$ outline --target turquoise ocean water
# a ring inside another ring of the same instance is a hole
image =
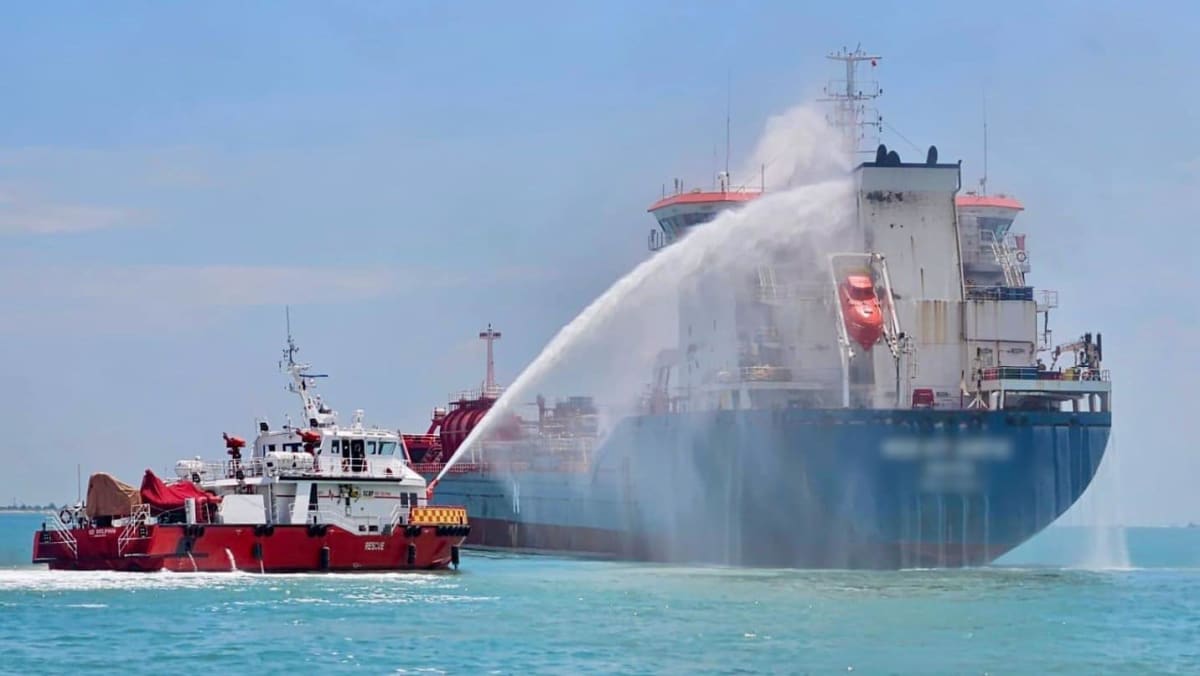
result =
[[[1103,674],[1200,673],[1200,528],[1128,530],[1129,569],[1084,569],[1081,565],[1106,565],[1094,534],[1082,529],[1051,529],[992,568],[958,571],[848,572],[698,568],[468,553],[456,574],[318,575],[53,573],[29,564],[31,533],[42,521],[36,514],[0,514],[0,673],[162,673],[198,670],[215,673],[772,673]]]

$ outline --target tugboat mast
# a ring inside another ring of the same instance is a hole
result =
[[[287,345],[283,352],[283,358],[280,363],[280,368],[292,377],[293,382],[288,385],[287,390],[300,396],[305,413],[305,424],[313,429],[336,426],[337,413],[323,403],[320,396],[312,392],[316,379],[329,377],[325,374],[311,374],[306,372],[311,368],[311,364],[296,362],[295,355],[299,352],[290,329],[290,308],[285,307],[287,334]]]

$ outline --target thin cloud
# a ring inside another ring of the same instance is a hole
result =
[[[322,305],[366,302],[420,291],[483,284],[502,284],[551,279],[549,271],[530,268],[503,268],[487,272],[451,274],[416,268],[285,266],[223,265],[53,266],[16,265],[0,268],[0,330],[44,332],[83,324],[94,330],[135,331],[150,328],[193,328],[226,318],[229,312],[247,308],[291,304]]]
[[[122,209],[100,206],[61,203],[41,199],[9,190],[0,189],[0,235],[9,234],[54,235],[109,229],[130,223],[133,219],[133,212]]]

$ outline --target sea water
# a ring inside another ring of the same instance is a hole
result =
[[[632,673],[1099,674],[1200,673],[1200,529],[1129,529],[1131,570],[1091,570],[1063,567],[1091,537],[1083,529],[1050,529],[998,565],[982,569],[876,572],[727,569],[466,553],[459,572],[295,575],[52,572],[29,564],[32,534],[43,518],[35,514],[1,514],[0,519],[0,673],[162,673],[194,670],[215,673]]]

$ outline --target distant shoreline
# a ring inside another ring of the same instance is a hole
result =
[[[0,509],[0,514],[11,513],[15,514],[34,513],[50,513],[55,511],[55,508],[49,507],[34,507],[22,508],[4,507]]]

